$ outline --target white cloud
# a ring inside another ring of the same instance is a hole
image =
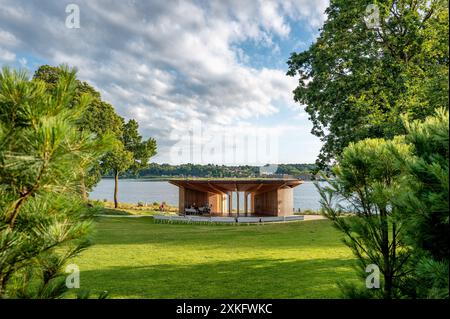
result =
[[[15,61],[16,57],[16,55],[14,53],[4,49],[0,48],[0,61],[10,62]]]
[[[211,129],[243,130],[243,127],[257,128],[252,119],[278,114],[280,105],[293,108],[292,91],[296,85],[295,79],[285,76],[285,70],[266,68],[257,69],[247,65],[250,56],[238,46],[245,41],[252,41],[260,45],[279,50],[274,37],[288,38],[292,32],[288,19],[308,24],[312,29],[317,28],[323,20],[323,12],[326,1],[310,1],[306,0],[273,2],[263,1],[218,1],[195,2],[179,1],[168,4],[157,1],[76,1],[80,8],[80,29],[65,29],[65,4],[47,0],[37,2],[4,0],[3,8],[0,12],[0,44],[8,42],[22,51],[28,52],[51,64],[67,63],[79,69],[79,77],[91,83],[100,90],[104,98],[113,104],[122,116],[138,118],[143,134],[157,138],[161,149],[166,149],[174,142],[170,137],[170,132],[183,133],[191,122],[198,120],[208,124]],[[16,58],[15,53],[0,48],[0,59],[11,61]]]
[[[11,33],[0,29],[0,45],[3,47],[12,47],[16,46],[19,42],[17,38]]]

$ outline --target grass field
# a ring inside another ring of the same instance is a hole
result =
[[[322,220],[277,224],[232,226],[228,225],[155,224],[151,218],[109,218],[99,217],[96,223],[95,245],[91,247],[74,260],[81,270],[81,288],[96,292],[107,290],[110,298],[340,298],[337,281],[358,280],[353,269],[354,260],[348,248],[342,244],[340,235],[327,220]]]

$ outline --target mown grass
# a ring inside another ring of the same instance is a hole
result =
[[[96,292],[107,290],[110,298],[337,298],[341,295],[336,282],[357,280],[353,266],[355,261],[350,251],[341,241],[341,234],[336,231],[328,220],[323,220],[276,224],[240,226],[220,225],[172,224],[155,224],[152,218],[100,217],[96,223],[96,233],[93,239],[95,244],[74,260],[81,270],[81,288]]]

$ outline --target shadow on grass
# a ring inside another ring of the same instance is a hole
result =
[[[94,291],[108,291],[110,298],[274,298],[340,298],[340,292],[337,286],[338,281],[353,281],[357,280],[353,267],[355,261],[351,259],[316,259],[295,261],[279,259],[241,259],[229,261],[211,262],[189,265],[180,265],[166,264],[130,267],[114,267],[103,269],[85,271],[81,270],[81,284],[82,288]]]

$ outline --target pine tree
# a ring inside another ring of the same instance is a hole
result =
[[[3,68],[0,74],[0,298],[60,298],[66,291],[64,268],[68,260],[79,253],[89,245],[88,237],[91,227],[91,218],[92,212],[83,202],[79,192],[81,176],[86,173],[102,154],[106,152],[111,140],[106,136],[102,139],[95,139],[91,134],[78,130],[76,124],[91,101],[89,94],[84,94],[74,101],[76,86],[76,72],[63,67],[62,76],[54,83],[54,90],[49,92],[44,82],[36,79],[30,80],[26,73]]]
[[[407,242],[414,250],[415,274],[410,285],[413,289],[409,293],[415,297],[424,298],[449,298],[449,258],[450,252],[449,243],[449,110],[439,109],[435,116],[430,116],[423,122],[416,121],[412,122],[406,121],[407,134],[405,140],[413,146],[413,158],[405,159],[397,154],[398,161],[407,168],[408,174],[404,177],[403,191],[399,193],[395,203],[402,213],[401,217],[405,225],[404,230]]]
[[[398,207],[393,205],[395,198],[399,192],[400,182],[405,169],[395,161],[392,153],[393,149],[404,158],[410,158],[410,147],[403,142],[402,138],[397,138],[391,141],[387,141],[383,139],[368,139],[355,143],[351,143],[343,152],[339,160],[339,164],[333,168],[335,179],[330,179],[328,185],[322,186],[316,184],[322,197],[321,202],[324,213],[345,236],[344,241],[358,259],[358,269],[362,278],[367,278],[366,267],[373,264],[379,268],[381,276],[380,281],[381,289],[374,289],[370,290],[365,287],[360,290],[356,287],[342,286],[347,296],[358,297],[371,297],[388,299],[399,297],[400,292],[399,288],[409,273],[409,269],[405,266],[409,261],[411,254],[402,237],[402,224],[397,217],[399,213]],[[344,213],[350,211],[354,214],[349,217],[344,217]]]

